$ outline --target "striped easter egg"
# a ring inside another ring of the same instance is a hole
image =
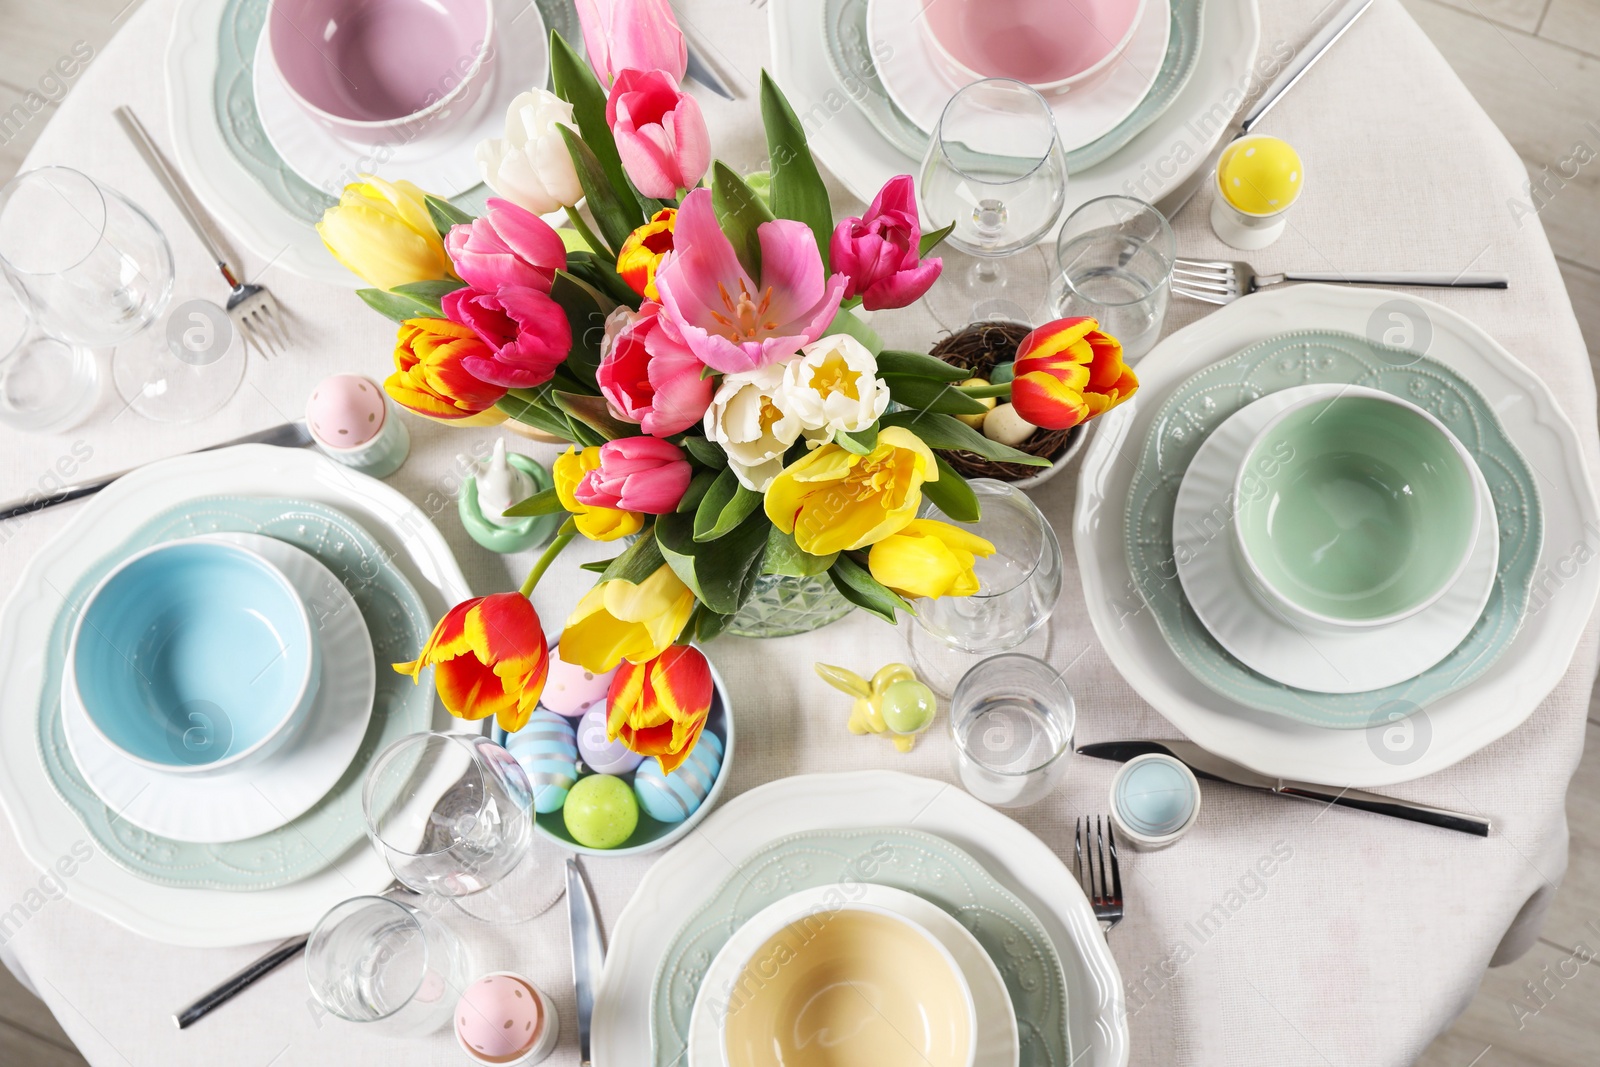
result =
[[[525,727],[509,736],[505,747],[517,760],[528,776],[533,787],[535,812],[543,814],[560,810],[577,778],[578,753],[575,728],[567,719],[546,710],[534,711]]]
[[[684,821],[701,806],[714,784],[721,764],[723,748],[720,738],[707,731],[687,758],[672,774],[663,774],[657,760],[646,760],[635,773],[634,790],[640,805],[647,814],[661,822],[674,823]]]

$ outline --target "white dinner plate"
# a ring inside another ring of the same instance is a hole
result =
[[[58,589],[71,589],[94,562],[116,547],[130,530],[187,500],[216,495],[280,497],[316,501],[338,509],[362,524],[420,595],[433,618],[472,594],[446,542],[423,511],[396,490],[310,451],[251,445],[215,450],[152,464],[125,476],[87,502],[27,566],[0,615],[0,675],[21,706],[36,707],[42,690],[42,657],[34,653],[44,636],[37,622],[59,609]],[[310,877],[277,888],[249,893],[163,886],[138,877],[108,859],[84,865],[63,887],[67,897],[145,937],[198,948],[249,944],[306,932],[331,905],[356,894],[380,892],[393,878],[381,857],[363,844]],[[0,798],[24,852],[40,869],[48,869],[60,853],[62,842],[81,839],[84,828],[57,794],[40,761],[34,715],[0,715]],[[450,722],[435,706],[435,725]]]
[[[971,991],[977,1018],[974,1067],[1016,1067],[1020,1055],[1018,1026],[1012,1003],[999,970],[975,938],[961,923],[937,906],[909,892],[885,886],[863,884],[842,888],[837,885],[822,886],[792,894],[755,915],[723,945],[707,969],[692,1013],[687,1067],[723,1067],[723,1042],[717,1000],[737,988],[744,963],[778,930],[809,915],[836,911],[847,892],[850,903],[864,905],[900,916],[922,927],[950,953]]]
[[[226,542],[254,551],[280,570],[298,591],[316,622],[324,667],[316,697],[304,727],[279,750],[263,760],[211,776],[173,775],[149,769],[123,756],[92,728],[75,685],[63,684],[63,728],[70,750],[90,788],[128,823],[170,839],[198,843],[244,841],[286,825],[311,808],[339,780],[359,749],[373,709],[376,664],[367,626],[352,596],[331,572],[308,553],[271,537],[240,533],[203,535],[195,540]]]
[[[879,75],[893,103],[924,132],[934,133],[947,102],[968,80],[954,74],[928,41],[922,13],[922,0],[868,0],[867,25]],[[1148,0],[1123,56],[1103,78],[1091,85],[1046,98],[1054,112],[1058,137],[1065,152],[1082,147],[1111,131],[1139,105],[1154,83],[1166,54],[1171,28],[1171,10],[1166,0]]]
[[[1367,629],[1320,627],[1289,619],[1250,590],[1239,556],[1231,518],[1235,476],[1258,432],[1278,413],[1312,396],[1390,395],[1358,386],[1317,384],[1287,389],[1262,398],[1237,412],[1210,435],[1190,463],[1179,489],[1173,523],[1174,557],[1184,593],[1198,618],[1229,653],[1256,672],[1296,688],[1329,693],[1355,693],[1379,689],[1411,679],[1445,658],[1473,630],[1493,590],[1499,559],[1499,527],[1483,473],[1473,464],[1471,473],[1479,492],[1480,532],[1465,570],[1438,601],[1425,610],[1391,625]]]
[[[1576,431],[1541,379],[1465,316],[1419,296],[1352,287],[1300,285],[1239,299],[1165,339],[1137,365],[1142,386],[1138,397],[1104,416],[1083,458],[1074,522],[1074,540],[1090,620],[1113,662],[1135,691],[1186,735],[1209,750],[1267,775],[1341,786],[1370,787],[1410,781],[1452,765],[1516,728],[1564,675],[1600,591],[1600,568],[1575,564],[1593,554],[1600,512]],[[1560,577],[1538,583],[1540,592],[1511,646],[1478,681],[1411,715],[1403,731],[1384,724],[1365,729],[1329,730],[1240,706],[1197,680],[1168,648],[1129,571],[1124,536],[1124,517],[1134,466],[1118,457],[1142,440],[1171,390],[1203,368],[1261,341],[1293,331],[1325,329],[1366,336],[1373,320],[1391,300],[1424,316],[1432,336],[1426,354],[1449,365],[1493,401],[1494,411],[1511,441],[1540,479],[1547,557],[1540,572]]]
[[[740,862],[780,838],[809,831],[897,826],[936,834],[972,856],[996,882],[1018,897],[1034,913],[1058,953],[1065,972],[1069,1031],[1078,1067],[1124,1067],[1130,1054],[1122,979],[1078,881],[1044,842],[1009,818],[947,783],[888,771],[793,776],[760,786],[724,803],[694,833],[664,855],[647,872],[613,928],[593,1014],[594,1061],[605,1064],[650,1064],[653,1060],[650,1011],[653,981],[660,958],[688,915],[694,915]]]

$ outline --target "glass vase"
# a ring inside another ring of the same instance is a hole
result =
[[[827,576],[797,577],[778,575],[761,575],[751,596],[725,627],[725,633],[748,638],[774,638],[809,632],[838,620],[855,608],[841,595]]]

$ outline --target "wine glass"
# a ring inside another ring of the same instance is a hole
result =
[[[989,79],[971,83],[954,94],[946,105],[923,160],[919,187],[923,211],[935,226],[955,224],[946,242],[971,262],[951,264],[955,291],[942,293],[939,302],[958,301],[961,311],[946,308],[946,325],[953,327],[984,318],[1031,322],[1048,286],[1049,271],[1042,254],[1019,255],[1047,235],[1063,213],[1068,176],[1066,156],[1058,138],[1052,108],[1034,88],[1013,79]]]
[[[552,906],[564,891],[564,878],[553,847],[536,836],[533,821],[533,788],[524,770],[507,750],[484,737],[457,733],[418,733],[396,740],[376,758],[363,786],[363,808],[368,834],[399,882],[417,892],[450,899],[466,914],[490,923],[516,923],[535,917]]]

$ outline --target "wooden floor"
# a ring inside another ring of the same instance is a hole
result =
[[[1600,149],[1584,122],[1600,121],[1600,0],[1402,0],[1515,146],[1535,178],[1570,156],[1577,139]],[[1570,868],[1539,945],[1520,961],[1489,973],[1468,1012],[1420,1060],[1425,1067],[1588,1067],[1600,1061],[1600,972],[1593,964],[1551,995],[1534,1015],[1523,984],[1541,979],[1580,947],[1600,951],[1600,911],[1600,704],[1591,703],[1585,758],[1567,802],[1572,841]],[[12,175],[64,91],[49,73],[59,57],[101,50],[137,0],[0,0],[0,116],[34,92],[43,106],[19,131],[0,126],[0,182]],[[1594,360],[1600,361],[1600,161],[1595,161],[1551,197],[1541,214]],[[63,1067],[83,1063],[50,1013],[0,967],[0,1064],[34,1067]]]

